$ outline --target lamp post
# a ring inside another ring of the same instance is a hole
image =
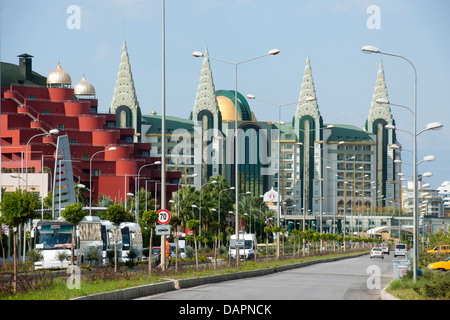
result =
[[[210,182],[207,182],[201,186],[200,190],[199,209],[200,212],[199,217],[200,224],[199,228],[199,234],[201,237],[201,221],[202,213],[201,215],[202,207],[202,188],[207,185],[210,184],[215,184],[219,181],[216,180],[214,180]]]
[[[26,166],[25,164],[26,170],[25,185],[25,189],[27,192],[28,180],[28,150],[29,144],[33,138],[40,136],[48,135],[52,135],[52,134],[56,135],[59,134],[60,131],[57,129],[52,129],[47,133],[43,133],[32,136],[28,141],[26,147]]]
[[[269,55],[276,55],[280,53],[280,50],[274,49],[263,55],[235,63],[230,61],[209,57],[207,58],[214,60],[234,65],[235,71],[235,103],[234,101],[235,109],[235,165],[235,186],[236,190],[235,195],[236,219],[236,238],[239,239],[239,223],[238,225],[239,217],[239,176],[238,172],[239,166],[238,162],[239,158],[238,133],[238,102],[237,93],[238,95],[237,86],[237,75],[238,65],[251,61],[265,57]],[[237,249],[236,256],[236,267],[238,267],[239,261],[239,248],[235,248]],[[193,53],[193,57],[202,57],[203,53],[198,51]]]
[[[402,59],[409,63],[413,70],[414,74],[414,109],[412,112],[414,117],[413,150],[413,181],[414,185],[413,212],[413,248],[414,252],[413,267],[413,276],[414,282],[416,282],[417,276],[417,268],[418,250],[417,233],[418,211],[418,190],[417,185],[418,181],[417,166],[418,162],[417,161],[417,73],[416,69],[414,65],[410,60],[403,56],[396,54],[384,52],[373,46],[368,45],[361,48],[362,52],[370,54],[374,53],[397,57]]]
[[[90,159],[90,175],[89,182],[90,182],[89,186],[90,192],[89,211],[89,215],[92,216],[92,177],[92,161],[93,159],[97,154],[106,152],[110,151],[114,151],[118,148],[114,147],[111,147],[106,150],[101,150],[93,154]]]
[[[220,197],[222,192],[231,190],[235,190],[235,187],[229,187],[231,188],[221,190],[219,193],[219,205],[218,210],[219,208],[218,215],[219,230],[219,234],[221,229],[220,224],[220,207],[221,209],[220,201]]]
[[[258,99],[252,94],[248,94],[247,97],[249,99],[253,99],[259,101],[278,107],[278,121],[279,125],[278,136],[278,160],[277,189],[277,226],[280,227],[280,217],[281,209],[280,205],[281,201],[280,190],[280,166],[281,144],[281,108],[285,106],[293,105],[298,103],[300,101],[297,101],[285,104],[281,104],[281,105],[270,102],[264,100]],[[279,258],[279,236],[277,233],[277,258]],[[308,96],[307,101],[311,101],[315,99]]]
[[[136,194],[135,201],[135,215],[136,221],[138,224],[139,220],[139,187],[140,171],[145,167],[151,166],[153,165],[157,165],[161,164],[161,161],[155,161],[154,163],[146,164],[140,167],[140,168],[138,171],[137,179],[137,183],[135,183],[135,196]],[[161,186],[162,184],[162,179],[161,181]],[[161,192],[163,192],[162,189]],[[163,206],[164,205],[160,206],[163,207]],[[163,202],[162,200],[161,203]],[[165,201],[164,204],[165,206]]]

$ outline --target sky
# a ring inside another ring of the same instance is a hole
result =
[[[380,59],[383,63],[389,96],[391,103],[414,107],[414,75],[412,67],[403,59],[379,54],[363,54],[360,49],[365,45],[373,45],[381,51],[401,55],[412,61],[417,71],[417,130],[422,130],[429,123],[438,121],[445,125],[441,130],[424,132],[417,137],[419,162],[426,155],[436,155],[436,161],[420,163],[419,172],[433,172],[433,177],[425,179],[434,189],[450,177],[450,1],[443,0],[165,0],[165,73],[166,115],[188,118],[194,105],[203,59],[193,57],[192,52],[208,50],[211,57],[237,63],[265,54],[272,49],[279,49],[281,53],[238,65],[238,91],[279,105],[296,102],[299,97],[306,59],[309,54],[319,108],[325,124],[349,124],[362,127],[368,117]],[[59,60],[62,68],[70,74],[74,86],[85,74],[87,80],[95,87],[99,104],[99,112],[108,113],[115,87],[123,42],[126,41],[137,95],[143,115],[153,111],[162,114],[162,0],[27,0],[0,0],[0,58],[2,62],[18,63],[17,55],[24,53],[33,55],[33,70],[45,76],[55,69]],[[398,129],[397,138],[404,148],[402,169],[408,179],[412,176],[413,125],[415,120],[407,109],[390,106]],[[234,90],[235,80],[234,65],[211,60],[215,88]],[[274,121],[278,116],[278,108],[250,99],[250,107],[259,121]],[[295,112],[296,104],[282,109],[282,121],[290,122]]]

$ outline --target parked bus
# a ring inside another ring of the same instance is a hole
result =
[[[122,249],[122,236],[120,227],[116,232],[116,226],[108,220],[101,220],[101,236],[103,244],[102,247],[102,254],[103,264],[106,264],[108,261],[107,255],[107,251],[111,250],[114,251],[115,247],[115,239],[117,238],[118,261],[121,261]],[[117,236],[117,232],[120,234]]]
[[[57,220],[33,220],[33,226],[31,235],[34,240],[34,247],[42,251],[43,260],[35,262],[35,269],[61,269],[68,268],[71,263],[71,256],[72,236],[73,226],[65,221],[65,220],[61,218]],[[62,262],[57,258],[62,256],[63,253],[67,256]]]
[[[141,229],[138,223],[130,222],[125,222],[120,224],[120,228],[122,236],[122,250],[121,261],[125,262],[129,260],[128,255],[131,249],[137,250],[137,255],[136,260],[140,261],[142,258],[143,241]]]
[[[77,264],[80,265],[85,264],[90,262],[88,256],[91,251],[97,248],[99,256],[97,261],[101,261],[103,248],[103,245],[101,229],[102,226],[100,218],[96,216],[85,216],[78,226],[77,237],[77,244],[76,248]]]

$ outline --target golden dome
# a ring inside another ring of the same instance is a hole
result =
[[[50,85],[71,85],[71,78],[69,74],[61,68],[59,61],[58,64],[57,68],[48,75],[47,80],[47,84]]]
[[[95,95],[95,89],[90,82],[89,82],[85,79],[85,75],[83,75],[83,77],[80,82],[77,83],[74,87],[74,94],[77,95]]]
[[[235,109],[234,102],[232,101],[228,98],[224,96],[218,96],[216,97],[222,117],[223,122],[224,121],[228,120],[229,121],[234,121],[235,119]],[[238,115],[238,121],[241,121],[241,118],[239,112]]]

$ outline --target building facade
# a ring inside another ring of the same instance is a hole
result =
[[[95,88],[87,81],[85,75],[72,89],[72,79],[59,63],[56,69],[44,77],[32,71],[32,56],[25,54],[19,56],[19,65],[2,62],[1,115],[1,166],[3,172],[17,172],[23,180],[27,172],[41,173],[45,166],[49,168],[54,179],[55,173],[62,164],[55,163],[56,136],[49,134],[52,129],[58,129],[60,135],[67,135],[70,147],[70,155],[75,183],[85,185],[89,191],[86,196],[92,195],[92,203],[96,204],[101,194],[117,202],[123,202],[129,193],[135,193],[135,187],[140,172],[140,187],[146,179],[161,180],[160,165],[150,165],[161,158],[150,157],[151,143],[135,143],[136,133],[132,125],[122,126],[121,118],[122,112],[133,114],[140,106],[136,104],[129,107],[124,103],[117,108],[115,113],[98,114],[98,101],[95,96]],[[171,198],[171,194],[176,190],[180,172],[170,172],[167,176],[167,202]],[[27,186],[29,191],[40,187],[39,179],[30,179]],[[154,191],[152,184],[147,190]],[[121,104],[114,100],[113,105]]]
[[[364,127],[346,124],[326,124],[321,115],[315,88],[310,60],[307,56],[297,108],[290,123],[281,123],[269,121],[258,121],[246,97],[237,91],[237,104],[234,90],[219,90],[215,88],[209,53],[206,48],[201,68],[199,83],[190,117],[186,119],[173,116],[166,116],[167,170],[180,170],[187,176],[196,173],[196,178],[187,178],[184,183],[200,188],[211,175],[222,174],[234,187],[235,181],[234,149],[235,121],[238,121],[239,161],[239,193],[250,191],[253,196],[263,195],[272,188],[281,194],[281,219],[292,222],[311,217],[327,217],[349,215],[370,211],[382,206],[398,206],[400,187],[398,176],[401,168],[395,160],[400,158],[400,151],[390,146],[400,146],[394,131],[385,125],[395,125],[388,103],[378,103],[384,99],[388,101],[387,88],[381,61],[378,69],[374,92]],[[140,128],[135,128],[136,132],[141,132],[141,141],[152,143],[151,157],[161,157],[161,117],[154,111],[149,115],[142,115]],[[280,134],[280,149],[278,153],[278,134]],[[234,119],[237,107],[238,119]]]

